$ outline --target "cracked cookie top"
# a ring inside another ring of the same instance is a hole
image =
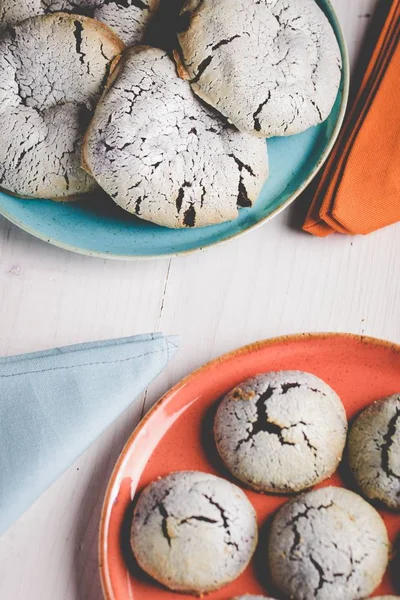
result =
[[[131,45],[142,41],[147,26],[158,8],[159,0],[0,0],[0,29],[7,25],[13,25],[27,18],[56,12],[60,11],[88,16],[96,19],[111,27],[124,43]]]
[[[225,480],[209,474],[193,471],[184,471],[171,474],[152,483],[141,493],[134,512],[131,536],[132,549],[139,564],[149,575],[172,590],[190,593],[202,593],[218,589],[238,577],[250,561],[257,542],[257,527],[255,511],[242,490]]]
[[[187,0],[181,14],[179,39],[183,62],[181,73],[190,81],[194,91],[203,99],[216,108],[241,130],[262,137],[296,134],[325,120],[331,111],[337,95],[341,76],[341,54],[333,29],[315,0],[218,0]]]
[[[362,411],[351,428],[349,436],[348,453],[350,467],[361,490],[368,498],[381,501],[389,507],[400,511],[400,393],[375,402]]]
[[[283,593],[298,600],[355,600],[369,596],[380,583],[388,563],[389,543],[386,528],[382,519],[376,510],[358,495],[346,489],[334,487],[325,487],[308,493],[285,504],[274,518],[269,539],[268,557],[272,577],[275,583]]]
[[[281,493],[296,492],[307,489],[329,477],[336,469],[341,459],[346,440],[347,424],[345,410],[337,394],[323,381],[311,374],[295,371],[283,371],[260,374],[242,383],[225,396],[218,407],[214,424],[214,435],[218,451],[224,463],[234,476],[258,491]]]
[[[64,199],[76,196],[94,189],[96,185],[94,181],[80,166],[80,155],[83,133],[90,119],[93,108],[102,90],[111,60],[125,47],[109,28],[93,19],[57,13],[53,15],[29,19],[14,27],[9,27],[0,37],[0,180],[0,187],[14,194],[25,197]]]
[[[250,207],[256,199],[268,174],[267,152],[265,142],[237,131],[211,109],[201,104],[193,94],[188,83],[178,77],[174,64],[165,51],[146,47],[134,47],[125,52],[109,81],[108,91],[98,105],[86,136],[83,152],[84,165],[104,190],[124,209],[143,219],[171,228],[198,227],[224,222],[238,217],[238,207]]]

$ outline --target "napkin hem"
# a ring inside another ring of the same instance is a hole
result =
[[[160,331],[156,333],[142,334],[139,335],[113,339],[101,340],[94,342],[85,342],[64,346],[25,353],[8,356],[4,356],[0,357],[0,365],[4,363],[8,364],[24,360],[28,361],[43,358],[71,353],[71,354],[93,349],[106,348],[109,346],[122,346],[131,343],[143,342],[155,340],[163,338],[166,339]]]
[[[45,369],[41,369],[8,374],[0,375],[0,379],[2,379],[32,374],[37,374],[54,371],[74,369],[84,367],[96,366],[101,365],[108,365],[126,362],[134,360],[145,357],[150,355],[159,353],[165,350],[161,348],[150,352],[144,353],[126,358],[115,360],[105,361],[101,361],[89,363],[76,364],[65,366],[54,367]],[[169,345],[167,345],[167,351],[168,361],[170,354],[169,355],[170,350]]]

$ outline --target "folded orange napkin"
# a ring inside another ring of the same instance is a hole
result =
[[[321,238],[335,231],[346,234],[366,234],[400,220],[400,49],[398,44],[400,28],[400,0],[394,0],[351,110],[346,119],[341,133],[324,170],[303,227],[306,231]]]

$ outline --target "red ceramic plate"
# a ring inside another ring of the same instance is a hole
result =
[[[286,337],[262,342],[236,350],[206,365],[186,378],[166,394],[139,425],[125,447],[113,472],[104,503],[100,529],[100,566],[104,593],[107,600],[181,600],[187,596],[167,591],[144,575],[135,563],[130,551],[129,536],[133,499],[151,480],[175,470],[200,470],[226,476],[213,449],[211,430],[213,410],[218,399],[230,389],[245,379],[262,371],[293,369],[308,371],[322,378],[336,390],[345,405],[349,419],[374,400],[398,392],[400,388],[400,346],[369,338],[338,334],[318,334]],[[242,576],[231,585],[206,597],[212,600],[227,600],[236,594],[253,593],[273,593],[267,581],[263,581],[255,558]],[[262,529],[268,518],[288,498],[263,495],[248,491],[247,494],[257,511],[259,524]],[[398,539],[400,531],[400,516],[386,511],[381,511],[392,541]],[[395,593],[395,586],[390,570],[375,595]],[[336,474],[322,485],[344,485],[345,472]]]

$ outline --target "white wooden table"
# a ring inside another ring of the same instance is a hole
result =
[[[400,342],[400,224],[363,238],[335,236],[320,240],[300,232],[295,222],[302,207],[298,204],[253,233],[216,249],[179,259],[137,263],[104,261],[68,253],[36,240],[2,219],[0,223],[0,355],[26,352],[54,346],[160,330],[181,335],[181,353],[129,412],[112,426],[0,540],[0,600],[98,600],[102,598],[97,565],[97,530],[102,499],[110,472],[121,448],[142,414],[174,383],[186,374],[217,355],[259,339],[288,333],[312,331],[343,331],[361,333]],[[333,0],[343,24],[353,65],[371,15],[379,0]]]

